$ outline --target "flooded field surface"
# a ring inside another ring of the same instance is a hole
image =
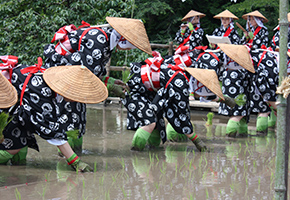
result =
[[[66,163],[65,159],[58,156],[56,147],[39,138],[40,153],[30,149],[27,158],[27,164],[23,166],[0,166],[0,200],[13,199],[30,200],[49,199],[53,200],[68,199],[74,200],[113,199],[155,199],[159,200],[216,199],[233,199],[237,200],[252,199],[273,199],[274,193],[275,155],[276,147],[275,130],[270,130],[267,137],[252,137],[236,139],[232,139],[225,136],[225,129],[228,118],[215,114],[212,126],[205,126],[205,122],[208,111],[200,111],[192,110],[192,123],[194,124],[196,133],[202,138],[210,149],[210,153],[200,153],[191,142],[168,142],[155,149],[147,149],[141,152],[135,152],[130,150],[132,138],[135,132],[126,130],[126,111],[118,106],[100,106],[88,109],[87,116],[87,131],[84,137],[82,160],[90,164],[94,169],[95,173],[75,173]],[[249,125],[249,129],[252,134],[255,129],[255,116],[253,116]]]

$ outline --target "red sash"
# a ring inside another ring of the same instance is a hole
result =
[[[254,37],[253,38],[248,41],[250,42],[248,42],[250,47],[252,47],[252,44],[255,37],[262,28],[263,27],[258,26],[260,27],[256,28],[255,32],[253,33]]]
[[[190,31],[190,35],[185,39],[184,39],[183,43],[181,43],[178,47],[178,48],[184,45],[188,42],[193,31],[194,30]],[[199,29],[199,27],[197,27],[196,26],[195,31]]]

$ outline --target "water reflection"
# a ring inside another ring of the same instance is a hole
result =
[[[178,143],[168,142],[155,149],[147,149],[142,152],[136,152],[130,151],[131,142],[134,132],[126,130],[126,112],[119,107],[108,107],[88,108],[87,123],[87,130],[84,140],[82,159],[95,168],[96,173],[78,174],[71,170],[64,160],[58,157],[56,149],[42,140],[37,140],[40,144],[40,154],[29,149],[27,166],[0,166],[0,185],[1,199],[15,199],[16,194],[20,195],[22,199],[273,199],[274,191],[275,153],[275,130],[269,131],[268,137],[226,138],[225,133],[227,118],[215,115],[212,126],[204,126],[207,112],[201,111],[192,111],[192,122],[197,133],[207,144],[210,148],[211,153],[200,153],[191,142],[187,141]],[[250,131],[254,131],[254,124],[249,124]]]

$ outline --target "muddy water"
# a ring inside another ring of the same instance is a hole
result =
[[[226,117],[215,115],[212,126],[206,127],[205,122],[207,111],[192,111],[192,121],[198,134],[206,143],[210,149],[210,153],[199,153],[191,142],[165,143],[156,149],[139,152],[130,152],[130,145],[134,132],[126,130],[126,112],[118,106],[111,106],[105,107],[101,106],[94,108],[89,108],[87,115],[87,131],[84,140],[82,160],[90,164],[97,171],[93,173],[77,173],[71,170],[63,158],[58,157],[56,148],[38,137],[40,153],[29,149],[26,166],[0,166],[0,199],[20,199],[24,200],[53,199],[88,199],[164,199],[168,200],[177,199],[273,199],[274,189],[275,155],[276,145],[275,134],[272,130],[267,137],[252,137],[240,139],[230,139],[225,136]],[[253,117],[249,127],[251,133],[253,133],[255,117]]]

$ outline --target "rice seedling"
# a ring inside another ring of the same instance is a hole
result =
[[[94,168],[93,172],[95,173],[97,170],[97,162],[94,162]]]
[[[125,163],[123,158],[120,159],[119,157],[118,159],[121,165],[123,170],[125,169]]]
[[[127,197],[127,194],[124,188],[124,186],[120,186],[120,188],[123,194],[123,196],[126,200]]]
[[[209,199],[209,195],[208,188],[204,189],[206,190],[206,199]]]
[[[16,200],[21,200],[21,195],[17,188],[15,190],[15,194]]]

